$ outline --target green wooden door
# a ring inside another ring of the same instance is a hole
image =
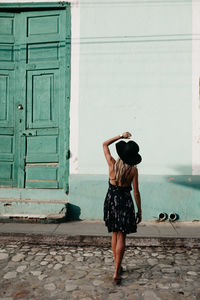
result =
[[[36,11],[23,11],[11,14],[12,20],[13,35],[12,46],[14,50],[12,57],[13,62],[8,62],[9,66],[13,64],[13,70],[10,69],[0,75],[0,84],[3,104],[8,97],[11,97],[7,101],[10,108],[8,117],[11,119],[5,120],[5,112],[2,114],[0,152],[1,167],[7,170],[7,178],[3,178],[1,185],[7,180],[7,185],[30,188],[63,188],[67,189],[68,175],[68,138],[69,84],[69,64],[70,46],[68,42],[70,37],[70,28],[69,12],[65,10],[38,10]],[[9,27],[3,20],[4,27],[4,36]],[[10,91],[5,82],[10,75]],[[5,49],[5,41],[2,40],[0,45]],[[4,59],[9,55],[2,52],[2,59]],[[0,15],[3,19],[5,15],[8,19],[9,13]],[[3,30],[0,23],[0,34]],[[5,61],[6,69],[8,69]]]

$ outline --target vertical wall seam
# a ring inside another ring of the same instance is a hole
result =
[[[80,54],[80,0],[76,2],[71,4],[71,88],[70,111],[70,174],[74,174],[78,173],[78,142],[79,114],[79,76]]]
[[[200,42],[199,38],[200,30],[200,3],[193,0],[192,3],[192,175],[200,175],[200,63]]]

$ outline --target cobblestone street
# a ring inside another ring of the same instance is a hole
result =
[[[161,299],[172,300],[187,299],[189,300],[200,299],[200,249],[159,247],[134,247],[127,248],[123,263],[124,271],[121,284],[117,286],[112,282],[113,268],[113,262],[111,250],[107,248],[93,247],[70,247],[66,246],[30,245],[19,243],[10,243],[0,246],[0,300],[23,299],[75,299],[89,300],[94,299],[116,300],[120,299],[141,300],[157,300]]]

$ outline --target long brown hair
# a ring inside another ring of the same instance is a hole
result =
[[[120,159],[122,158],[118,158],[118,160],[116,162],[114,167],[115,171],[115,176],[117,184],[121,183],[119,184],[123,185],[129,183],[130,179],[131,169],[132,171],[132,166],[130,166],[125,163]]]

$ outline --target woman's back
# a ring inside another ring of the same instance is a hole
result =
[[[123,162],[121,159],[118,159],[115,163],[115,160],[112,165],[109,169],[109,180],[112,185],[122,186],[124,187],[131,186],[132,181],[135,174],[136,168],[135,166],[130,166],[124,163]]]

